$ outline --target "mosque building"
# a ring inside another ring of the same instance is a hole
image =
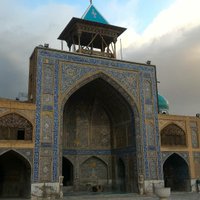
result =
[[[47,46],[36,46],[30,58],[28,96],[28,101],[0,99],[0,197],[30,197],[35,200],[50,197],[60,199],[63,194],[77,192],[132,192],[139,193],[143,188],[145,193],[151,193],[155,185],[171,187],[172,191],[196,191],[195,181],[200,177],[200,120],[198,115],[193,117],[189,116],[170,115],[168,101],[157,92],[156,66],[149,64],[118,60],[116,56],[116,46],[117,38],[127,29],[111,25],[91,3],[82,18],[72,18],[60,35],[58,39],[67,43],[69,51],[52,49]]]

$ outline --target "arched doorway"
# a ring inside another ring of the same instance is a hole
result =
[[[67,158],[63,157],[62,162],[62,174],[64,177],[63,182],[63,186],[73,186],[73,176],[74,178],[73,173],[73,166],[72,164]]]
[[[31,167],[28,161],[22,156],[16,152],[14,151],[9,151],[0,156],[0,197],[6,197],[10,198],[12,197],[19,198],[30,197],[31,185]]]
[[[117,164],[117,155],[126,148],[135,147],[131,149],[136,149],[136,128],[138,135],[139,127],[138,129],[139,123],[135,123],[136,120],[135,115],[139,119],[138,115],[135,112],[137,109],[131,97],[115,82],[102,74],[102,77],[98,77],[83,85],[74,91],[63,106],[63,132],[62,139],[64,151],[74,153],[74,158],[79,166],[76,166],[80,169],[82,162],[78,162],[84,159],[84,155],[88,155],[94,158],[99,155],[103,154],[106,161],[108,170],[107,179],[101,177],[103,187],[112,190],[112,188],[116,188],[118,173],[115,167]],[[75,185],[79,187],[80,191],[85,187],[90,184],[90,179],[85,179],[82,175],[84,170],[80,170],[79,169]],[[135,185],[137,185],[137,178],[132,179],[130,178],[126,184],[130,186],[129,192],[137,191]],[[98,168],[94,168],[93,171],[97,171],[105,170],[105,165],[102,164],[96,161]],[[131,158],[136,167],[137,160],[136,155],[131,151],[129,160]],[[131,177],[137,177],[137,168],[134,173]],[[90,168],[83,168],[89,172],[91,171]]]
[[[125,169],[125,165],[122,159],[119,159],[118,162],[118,171],[117,169],[118,173],[118,183],[119,191],[124,192],[126,191],[126,187],[124,186],[126,186],[125,182],[126,184],[125,178],[126,174]]]
[[[190,183],[189,170],[188,165],[184,159],[177,154],[173,154],[166,160],[163,166],[164,178],[165,183],[165,187],[171,187],[171,190],[174,191],[190,191]]]

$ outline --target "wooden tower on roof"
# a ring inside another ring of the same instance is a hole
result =
[[[110,25],[107,21],[95,7],[92,3],[92,0],[89,6],[84,14],[81,19],[79,18],[72,18],[71,20],[62,32],[58,38],[58,39],[66,41],[70,51],[85,54],[101,56],[103,57],[116,58],[116,46],[117,38],[127,29],[121,27]]]

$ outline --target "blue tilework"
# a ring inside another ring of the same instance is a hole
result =
[[[116,155],[131,154],[136,152],[136,149],[133,147],[127,147],[125,148],[109,150],[84,150],[68,149],[63,150],[63,154],[66,155]]]
[[[62,64],[62,92],[66,92],[64,91],[70,87],[70,86],[74,85],[74,81],[78,80],[84,75],[88,73],[94,72],[97,70],[95,69],[82,67],[80,68],[76,68],[78,67],[74,64],[70,64],[66,65],[67,64]]]
[[[53,111],[53,106],[49,105],[45,105],[42,107],[43,111]]]
[[[111,150],[75,150],[72,149],[68,150],[63,150],[63,155],[111,155]]]
[[[42,83],[41,85],[42,77],[42,58],[40,57],[38,57],[37,63],[37,67],[36,88],[36,124],[35,141],[34,158],[34,164],[33,168],[34,170],[33,177],[33,181],[36,182],[38,181],[39,171],[39,155],[40,137],[40,130],[41,106],[41,89]]]
[[[130,62],[127,61],[127,62],[111,59],[97,58],[86,56],[79,55],[77,54],[66,52],[60,52],[49,50],[43,49],[39,49],[39,52],[40,56],[49,57],[53,57],[54,59],[63,60],[71,62],[73,62],[81,64],[88,64],[98,66],[103,66],[109,68],[113,68],[113,67],[121,69],[128,69],[132,70],[141,71],[147,72],[154,73],[155,69],[153,66],[147,66],[134,63]]]
[[[52,147],[52,144],[48,143],[41,143],[41,147],[45,147],[43,148],[49,147],[47,148]]]
[[[91,66],[86,66],[82,65],[78,67],[74,64],[68,64],[64,63],[66,64],[62,64],[62,84],[61,89],[62,87],[62,93],[65,93],[69,88],[73,87],[75,82],[79,82],[81,78],[85,77],[90,76],[96,72],[101,71],[101,73],[105,74],[105,76],[109,75],[109,77],[118,82],[125,88],[127,89],[127,90],[134,98],[135,103],[138,104],[139,99],[138,88],[138,73],[133,71],[126,71],[118,70],[118,71],[100,67],[96,67],[94,68]]]
[[[153,73],[153,77],[152,81],[153,85],[153,90],[152,90],[154,102],[154,119],[155,127],[156,143],[157,153],[158,167],[157,165],[158,169],[158,175],[159,177],[157,178],[161,179],[163,178],[163,174],[161,158],[160,141],[159,127],[158,116],[158,109],[157,104],[158,106],[157,97],[157,92],[156,73]]]
[[[155,72],[150,74],[145,72],[144,74],[143,72],[144,81],[147,81],[151,83],[152,99],[148,98],[145,99],[145,102],[146,106],[151,105],[152,105],[153,110],[152,114],[146,113],[145,115],[146,119],[148,119],[152,122],[154,127],[154,131],[152,136],[155,140],[155,146],[152,146],[148,147],[147,151],[153,151],[155,155],[155,156],[151,157],[150,155],[148,158],[149,162],[149,166],[151,166],[152,165],[152,159],[155,165],[157,159],[157,164],[154,170],[152,167],[149,168],[150,172],[148,173],[150,174],[149,179],[155,179],[155,174],[157,174],[157,178],[160,179],[164,178],[163,177],[162,172],[161,160],[161,156],[159,140],[159,136],[158,119],[157,100],[157,91],[156,74]],[[154,177],[152,177],[152,174],[154,174]],[[149,134],[148,132],[147,134]],[[156,158],[154,157],[156,156]]]
[[[142,122],[142,130],[143,130],[141,134],[141,136],[143,136],[141,141],[143,141],[143,151],[145,160],[144,161],[144,165],[146,166],[142,166],[146,169],[144,169],[145,173],[145,177],[148,178],[149,178],[149,166],[147,154],[148,149],[147,148],[147,141],[146,134],[145,117],[145,111],[144,109],[145,101],[143,87],[144,80],[143,79],[143,73],[140,73],[140,92],[141,104],[142,120],[141,118]]]
[[[141,102],[141,106],[139,110],[141,110],[141,118],[140,131],[141,141],[143,141],[142,148],[143,148],[142,157],[144,157],[144,164],[143,168],[145,172],[145,177],[149,179],[149,165],[147,155],[148,150],[147,148],[145,120],[145,116],[144,105],[145,103],[143,91],[143,76],[150,76],[146,74],[155,74],[155,68],[151,66],[144,66],[133,63],[115,60],[109,59],[89,57],[75,54],[71,53],[55,51],[40,48],[38,51],[38,58],[37,82],[36,115],[36,134],[34,158],[34,181],[38,181],[38,175],[40,144],[40,137],[41,99],[41,91],[42,69],[42,58],[47,58],[56,60],[55,69],[55,76],[54,99],[54,129],[53,152],[53,181],[56,181],[58,178],[59,148],[58,143],[59,145],[59,134],[59,112],[58,97],[59,91],[58,84],[59,86],[58,70],[59,72],[58,65],[59,60],[73,62],[77,64],[84,64],[93,65],[101,67],[105,67],[110,70],[114,68],[122,69],[135,70],[136,72],[140,72],[139,84],[140,98]],[[154,91],[153,95],[154,101],[155,123],[157,135],[156,142],[157,142],[158,160],[159,164],[161,156],[159,146],[159,140],[158,123],[157,106],[155,106],[157,103],[156,84],[154,80],[153,91]],[[125,149],[122,151],[118,150],[114,150],[114,152],[119,153],[128,153],[133,152],[136,150]],[[160,163],[159,166],[159,173],[161,177],[162,172]],[[96,151],[95,154],[99,154]],[[110,152],[104,152],[105,154]],[[102,153],[101,151],[98,152]],[[66,153],[66,151],[63,152]]]
[[[156,147],[154,146],[148,146],[148,150],[151,151],[155,151],[156,149]]]
[[[152,99],[146,99],[145,102],[145,104],[147,104],[151,105],[152,103]]]
[[[55,68],[55,80],[54,97],[54,135],[53,152],[53,181],[57,181],[58,179],[58,170],[59,154],[58,137],[59,129],[58,125],[59,125],[58,103],[58,95],[59,87],[58,89],[59,81],[59,65],[58,61],[56,61]]]

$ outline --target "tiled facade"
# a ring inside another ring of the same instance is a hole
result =
[[[41,197],[44,193],[38,192],[38,188],[47,188],[53,190],[50,195],[59,193],[59,181],[62,174],[62,157],[66,158],[71,162],[74,169],[74,184],[75,190],[80,190],[80,185],[89,181],[88,176],[97,176],[101,182],[117,182],[116,175],[111,175],[115,169],[114,165],[118,163],[122,171],[124,166],[126,182],[125,185],[127,191],[136,192],[138,187],[137,183],[138,175],[144,175],[144,185],[146,192],[153,190],[153,184],[163,184],[163,166],[166,161],[171,155],[176,154],[185,160],[189,167],[191,182],[194,185],[196,179],[200,176],[199,172],[200,160],[200,120],[196,117],[178,116],[158,114],[156,76],[156,70],[155,66],[112,59],[85,55],[76,53],[72,53],[40,47],[36,47],[30,59],[29,90],[29,103],[7,100],[0,100],[0,119],[9,114],[16,114],[27,120],[33,126],[32,140],[18,141],[9,140],[11,141],[0,140],[0,156],[11,150],[19,154],[30,163],[31,168],[32,190],[33,200],[37,194]],[[128,108],[129,118],[132,120],[124,126],[127,131],[127,136],[124,136],[123,131],[118,131],[113,144],[109,142],[113,136],[110,133],[111,127],[107,116],[98,104],[85,108],[81,105],[80,109],[86,113],[85,117],[71,117],[76,110],[76,106],[73,100],[72,96],[79,93],[86,85],[93,86],[96,80],[100,80],[98,86],[103,90],[102,94],[105,95],[106,91],[104,86],[108,85],[107,91],[110,93],[105,99],[112,108],[113,115],[114,119],[118,119],[117,113],[120,105]],[[171,124],[175,125],[185,132],[186,138],[186,146],[162,146],[160,134],[164,128]],[[90,128],[87,113],[87,109],[92,109],[94,119],[92,128]],[[74,130],[71,124],[71,119],[75,120],[79,129]],[[93,140],[83,134],[90,131],[93,135]],[[75,105],[74,109],[65,111],[68,105]],[[65,126],[70,127],[71,132],[65,132]],[[71,98],[73,103],[69,104]],[[99,125],[101,119],[103,123]],[[72,114],[68,116],[68,112]]]
[[[171,146],[162,146],[161,144],[162,160],[163,164],[169,156],[175,153],[181,156],[187,163],[189,167],[190,176],[191,180],[195,180],[200,177],[199,171],[200,161],[199,163],[200,142],[200,130],[199,132],[200,126],[200,119],[197,117],[184,116],[170,115],[159,115],[159,128],[160,132],[166,127],[172,124],[177,126],[181,128],[184,132],[186,137],[186,145],[181,146],[177,145]],[[193,190],[195,190],[195,185],[193,185]]]
[[[78,150],[76,149],[64,150],[64,155],[103,155],[120,154],[131,158],[131,155],[136,153],[137,159],[137,165],[138,173],[144,174],[146,180],[162,180],[161,157],[159,143],[158,123],[157,114],[157,95],[156,86],[155,67],[151,66],[102,58],[86,56],[48,49],[40,48],[36,48],[34,53],[37,58],[37,64],[33,67],[37,67],[37,75],[36,80],[37,84],[36,93],[36,125],[34,157],[34,174],[33,178],[36,183],[41,181],[46,174],[49,173],[48,182],[57,182],[60,174],[60,168],[62,151],[60,140],[63,128],[63,113],[64,107],[68,99],[73,93],[86,84],[96,79],[101,78],[117,90],[129,104],[133,110],[135,120],[137,147],[129,146],[122,149],[114,149],[111,151],[102,149],[84,149]],[[47,157],[41,152],[48,151]],[[146,130],[147,126],[149,132],[147,137]],[[148,111],[146,107],[152,107]],[[50,171],[44,170],[48,167]],[[48,156],[48,162],[45,161]]]

